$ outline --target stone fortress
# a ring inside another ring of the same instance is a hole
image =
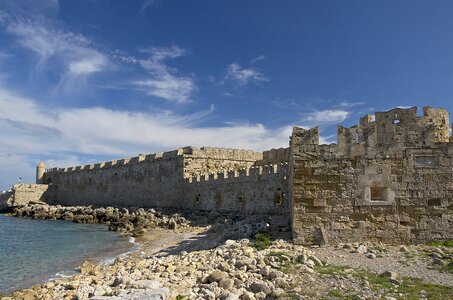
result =
[[[453,238],[453,144],[450,136],[449,115],[446,110],[424,107],[422,116],[417,116],[417,107],[407,109],[397,108],[361,118],[359,124],[350,128],[338,126],[338,144],[320,145],[318,127],[309,130],[294,127],[288,148],[257,152],[247,150],[185,147],[172,151],[146,155],[82,166],[47,169],[42,162],[37,167],[37,185],[16,185],[8,196],[13,205],[41,200],[50,204],[168,208],[267,215],[273,226],[290,226],[294,242],[301,244],[322,244],[332,242],[350,242],[368,240],[394,243],[409,242],[413,243]]]

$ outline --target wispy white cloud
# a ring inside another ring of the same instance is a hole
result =
[[[159,4],[160,0],[145,0],[142,5],[140,11],[142,13],[144,13],[147,9],[152,7],[153,6]]]
[[[261,71],[255,68],[251,67],[247,68],[243,67],[236,63],[231,63],[227,68],[227,78],[232,80],[240,85],[246,85],[250,83],[257,84],[264,82],[270,81],[270,79],[264,75]]]
[[[188,102],[197,89],[192,76],[182,74],[175,68],[169,66],[167,61],[186,55],[187,51],[179,47],[154,47],[140,51],[148,58],[140,59],[119,50],[103,50],[93,42],[82,35],[77,33],[61,29],[61,24],[55,24],[45,18],[18,18],[3,12],[0,21],[6,28],[6,32],[15,36],[17,44],[33,52],[37,58],[35,70],[42,73],[49,69],[60,74],[59,82],[55,85],[53,94],[66,93],[77,91],[82,91],[90,77],[97,73],[111,71],[119,66],[130,65],[139,66],[139,73],[146,73],[146,76],[142,76],[128,83],[127,87],[142,91],[146,94],[179,103]],[[123,82],[115,85],[126,88]]]
[[[260,55],[255,58],[251,60],[252,65],[253,64],[259,61],[266,59],[267,58],[263,55]]]
[[[62,90],[66,92],[70,91],[81,82],[85,82],[89,75],[106,70],[109,64],[109,60],[108,56],[97,50],[92,42],[80,34],[59,29],[55,26],[44,19],[39,18],[35,19],[27,19],[12,17],[8,15],[3,22],[6,26],[6,32],[16,36],[16,42],[21,46],[32,51],[37,57],[36,71],[43,72],[49,61],[52,61],[52,67],[62,69],[61,74],[60,82],[55,89],[58,91]]]
[[[350,108],[355,106],[359,106],[365,104],[364,102],[352,102],[347,100],[343,100],[338,103],[338,107],[345,108],[345,109]]]
[[[345,110],[340,110],[329,109],[325,110],[316,110],[306,113],[302,113],[301,116],[300,122],[303,126],[308,127],[313,127],[326,125],[331,124],[337,124],[342,122],[347,119],[350,114],[351,113]]]
[[[152,48],[142,51],[150,55],[148,59],[139,60],[140,65],[147,71],[149,76],[145,78],[133,81],[132,84],[150,95],[162,98],[169,101],[179,102],[180,103],[189,101],[193,93],[196,89],[196,86],[192,77],[180,74],[178,70],[167,65],[164,61],[186,55],[186,51],[184,49],[175,46],[162,48]]]
[[[4,134],[0,148],[0,152],[4,153],[14,149],[15,153],[22,154],[36,154],[74,153],[104,155],[126,155],[132,153],[142,153],[178,147],[185,145],[201,146],[206,145],[258,149],[281,146],[285,145],[290,132],[284,133],[284,139],[279,130],[271,130],[260,124],[238,123],[215,127],[211,126],[199,126],[200,121],[213,111],[212,107],[205,111],[198,112],[188,115],[179,115],[169,111],[158,111],[154,113],[119,111],[98,107],[79,109],[71,108],[54,110],[38,105],[34,101],[0,90],[0,129]],[[48,111],[55,111],[51,115]]]
[[[106,60],[104,56],[100,55],[93,55],[93,57],[89,58],[84,58],[78,61],[73,62],[69,64],[69,72],[75,75],[84,75],[98,72],[103,70],[103,68],[106,64]]]
[[[58,12],[59,8],[59,0],[24,0],[16,1],[4,0],[0,0],[0,9],[4,9],[14,14],[24,16],[33,17],[47,15],[54,15]],[[0,21],[2,13],[0,10]]]

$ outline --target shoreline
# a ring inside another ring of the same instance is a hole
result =
[[[198,220],[194,217],[184,226],[169,229],[157,226],[144,232],[135,239],[140,246],[137,251],[115,259],[112,264],[98,264],[86,261],[80,267],[80,272],[70,278],[60,279],[16,292],[13,297],[5,297],[4,300],[17,299],[119,300],[153,296],[157,299],[218,299],[228,300],[302,299],[344,299],[348,298],[367,299],[393,299],[417,296],[422,299],[446,299],[453,291],[453,274],[445,272],[444,268],[453,257],[453,249],[446,246],[411,245],[398,247],[380,244],[365,243],[344,244],[319,248],[296,245],[283,240],[268,241],[263,248],[251,239],[244,238],[262,230],[260,222],[252,217],[241,220],[219,218],[207,225],[206,219]],[[425,281],[407,276],[404,270],[405,264],[413,264],[414,268],[420,268],[420,274],[408,274],[416,277],[422,273]],[[382,266],[383,270],[368,268],[365,264]]]
[[[94,234],[100,237],[105,236],[107,238],[100,241],[93,239],[94,245],[99,242],[96,247],[88,246],[81,255],[61,255],[55,260],[50,256],[47,258],[52,266],[48,268],[34,269],[39,271],[24,272],[28,268],[24,265],[17,268],[11,265],[12,269],[5,267],[19,276],[20,280],[18,281],[11,277],[2,283],[2,288],[0,291],[0,296],[10,295],[16,290],[26,289],[27,287],[46,283],[46,282],[60,279],[69,278],[79,273],[79,267],[84,261],[89,260],[99,264],[108,264],[113,263],[116,258],[123,257],[140,249],[140,245],[135,240],[135,238],[118,233],[110,232],[106,224],[78,224],[68,221],[63,221],[64,224],[63,228],[67,228],[69,234],[73,234],[72,231],[77,236],[88,234]],[[41,232],[51,230],[50,227],[58,226],[63,224],[51,224],[56,220],[37,220],[29,218],[18,218],[18,219],[24,219],[24,222],[12,222],[7,219],[17,219],[9,214],[1,213],[0,216],[8,229],[8,224],[15,224],[22,227],[37,226]],[[6,259],[12,259],[29,260],[32,256],[34,252],[26,251],[23,257],[14,255],[10,258],[7,254]],[[36,233],[40,236],[39,240],[45,241],[53,235]],[[38,264],[43,266],[43,259],[38,259]],[[82,239],[76,238],[77,241],[89,241],[89,239]],[[37,241],[40,250],[44,245]],[[44,221],[43,225],[34,223]],[[17,249],[13,242],[12,249]],[[45,252],[37,252],[36,255],[38,255]],[[58,253],[66,253],[59,250]],[[24,273],[18,273],[20,269]],[[58,234],[58,231],[51,233]],[[35,263],[34,259],[30,263]],[[65,243],[66,239],[61,241]],[[9,247],[4,250],[8,251]],[[30,245],[29,241],[26,245]],[[5,274],[7,278],[10,276]]]

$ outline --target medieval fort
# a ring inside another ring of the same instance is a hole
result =
[[[453,235],[453,144],[450,136],[449,113],[443,109],[424,107],[422,116],[417,116],[417,107],[407,109],[399,108],[364,116],[357,125],[350,128],[338,126],[338,144],[320,145],[318,128],[306,130],[294,126],[288,148],[274,149],[262,152],[234,149],[184,147],[173,151],[151,154],[81,166],[47,169],[43,162],[37,166],[36,183],[16,185],[8,196],[13,205],[39,200],[52,204],[133,207],[155,207],[265,215],[269,216],[276,226],[290,227],[294,243],[311,244],[373,240],[393,243],[420,242],[436,239],[451,239]]]

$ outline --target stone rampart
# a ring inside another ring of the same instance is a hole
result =
[[[262,161],[263,153],[246,150],[214,148],[202,147],[204,148],[185,147],[174,151],[147,155],[77,167],[49,169],[43,176],[42,181],[53,186],[55,191],[49,201],[53,204],[76,205],[104,205],[150,207],[170,207],[174,208],[236,212],[243,214],[264,214],[285,215],[289,223],[288,211],[289,203],[287,195],[288,189],[288,163],[255,166],[257,161]]]
[[[253,166],[257,160],[262,160],[263,156],[262,152],[256,152],[249,150],[236,149],[203,147],[199,149],[192,147],[183,147],[184,159],[184,177],[187,178],[194,176],[206,175],[219,172],[236,171]]]
[[[442,109],[425,108],[423,116],[416,116],[416,108],[394,109],[387,112],[376,113],[374,122],[372,115],[362,118],[359,125],[349,128],[339,127],[338,145],[319,145],[319,133],[317,128],[309,130],[294,128],[291,140],[291,176],[290,183],[292,199],[292,227],[294,240],[299,243],[320,243],[330,241],[352,241],[371,240],[393,242],[407,241],[416,242],[453,237],[453,145],[449,140],[448,112]]]
[[[183,169],[183,150],[179,149],[174,151],[152,154],[82,166],[54,169],[48,170],[44,175],[42,181],[55,187],[55,192],[49,201],[54,204],[73,205],[123,206],[148,207],[167,207],[176,206],[180,200]]]
[[[233,170],[229,171],[187,178],[184,187],[184,194],[183,198],[187,208],[218,211],[235,211],[253,214],[288,215],[289,208],[288,187],[288,164],[285,163],[271,165],[251,167],[247,169],[242,169],[238,171]]]
[[[52,187],[45,192],[47,202],[51,204],[171,208],[270,215],[282,224],[291,222],[294,242],[304,244],[371,240],[395,243],[453,238],[453,144],[450,139],[449,116],[447,110],[425,107],[422,116],[418,116],[416,107],[407,109],[399,108],[362,117],[358,125],[347,128],[338,126],[338,144],[319,145],[319,128],[307,130],[294,127],[289,148],[272,149],[264,152],[234,149],[184,147],[173,151],[157,153],[81,166],[49,169],[42,175],[42,164],[37,167],[37,180]]]

